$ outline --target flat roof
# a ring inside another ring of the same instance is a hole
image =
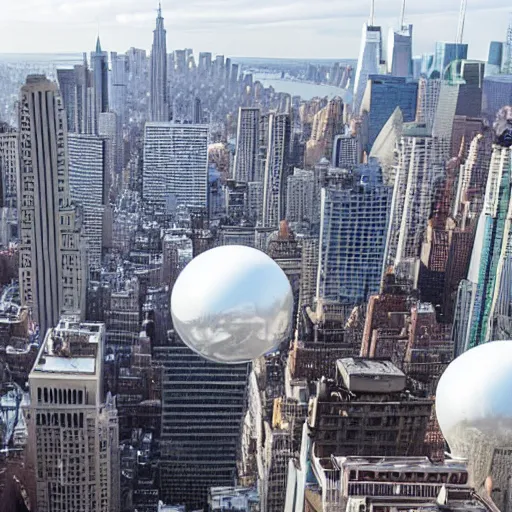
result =
[[[391,361],[385,360],[354,358],[349,358],[339,359],[337,362],[338,368],[343,368],[348,375],[387,375],[404,376],[404,373],[395,366]]]
[[[81,374],[94,374],[95,372],[96,362],[94,357],[80,357],[80,358],[56,356],[42,355],[39,359],[34,367],[34,371],[39,372]]]

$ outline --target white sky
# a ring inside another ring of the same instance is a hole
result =
[[[186,47],[231,56],[299,58],[357,58],[362,24],[369,15],[370,0],[161,0],[167,35],[168,50]],[[157,0],[0,0],[0,53],[78,52],[93,50],[99,27],[103,50],[124,52],[131,46],[150,49],[155,21]],[[414,24],[414,54],[432,51],[434,40],[453,41],[456,35],[460,0],[408,0],[406,22]],[[512,4],[511,0],[469,0],[464,41],[469,43],[469,58],[486,59],[490,40],[504,40]],[[402,0],[375,0],[375,22],[385,28],[397,26]]]

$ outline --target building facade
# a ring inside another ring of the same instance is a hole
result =
[[[20,246],[20,290],[23,304],[32,308],[35,319],[39,324],[42,332],[57,323],[62,312],[83,314],[86,284],[84,278],[85,266],[80,221],[77,210],[71,203],[69,183],[67,131],[65,113],[57,85],[41,75],[28,75],[26,84],[21,88],[20,107],[20,181],[18,202],[19,206]]]
[[[159,4],[155,30],[154,33],[150,64],[150,121],[165,122],[169,120],[169,105],[168,96],[167,73],[166,31],[164,28],[164,21],[161,11],[161,4]]]
[[[248,108],[240,107],[238,117],[237,139],[234,166],[234,180],[245,182],[261,181],[259,162],[260,149],[259,148],[260,136],[259,132],[260,126],[260,108]]]
[[[147,123],[145,127],[143,181],[143,196],[146,201],[152,202],[173,211],[179,204],[207,211],[208,201],[208,150],[209,130],[207,125],[180,124],[168,123]]]
[[[104,324],[84,324],[63,318],[54,329],[48,330],[29,378],[30,398],[28,430],[30,443],[33,447],[37,502],[37,510],[41,512],[63,512],[71,510],[90,512],[116,512],[120,510],[120,478],[117,413],[112,397],[103,393],[103,366],[105,335]]]

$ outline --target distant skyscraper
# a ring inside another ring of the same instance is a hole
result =
[[[102,512],[120,512],[120,488],[119,439],[117,413],[110,393],[105,397],[103,382],[103,370],[105,350],[105,325],[93,323],[81,324],[72,320],[62,319],[54,329],[49,330],[42,343],[37,359],[29,376],[30,402],[28,421],[28,432],[34,460],[37,502],[37,510],[41,512],[65,511]]]
[[[236,150],[234,164],[234,179],[241,182],[261,181],[259,165],[260,117],[260,108],[247,108],[241,107],[239,110],[238,120]]]
[[[405,77],[413,77],[412,37],[413,25],[406,25],[404,21],[405,15],[405,0],[403,0],[400,27],[398,31],[390,28],[389,33],[387,54],[388,52],[388,73],[394,76]]]
[[[158,13],[154,35],[151,56],[150,83],[150,118],[152,121],[165,122],[169,120],[169,107],[167,83],[167,63],[166,40],[166,31],[164,28],[164,20],[161,14],[161,6],[159,3]]]
[[[394,190],[393,208],[391,214],[387,252],[387,264],[396,264],[405,260],[416,261],[420,256],[421,245],[431,210],[434,192],[435,170],[433,163],[433,146],[434,142],[429,130],[423,125],[414,123],[409,123],[403,125],[403,132],[397,148],[398,153],[397,172]]]
[[[57,85],[40,75],[28,75],[26,84],[21,88],[20,107],[20,148],[21,162],[19,191],[20,253],[20,286],[22,303],[31,307],[42,332],[58,323],[61,313],[85,314],[84,298],[86,285],[84,277],[85,267],[83,259],[84,255],[76,211],[70,200],[67,152],[67,135],[65,113]]]
[[[68,132],[73,132],[77,131],[75,126],[76,120],[76,107],[77,101],[76,97],[77,89],[77,75],[75,69],[57,69],[57,77],[64,107],[66,112]]]
[[[379,74],[380,67],[382,56],[382,40],[381,27],[373,25],[373,0],[372,1],[372,13],[370,22],[363,25],[361,45],[360,50],[354,84],[353,112],[358,115],[365,91],[369,75]]]
[[[144,200],[156,203],[162,207],[166,206],[172,209],[179,204],[207,211],[208,157],[208,145],[209,133],[207,125],[180,124],[168,123],[146,123],[145,129],[144,152],[143,185],[143,194]]]
[[[110,109],[119,116],[122,124],[124,124],[126,115],[126,107],[128,83],[128,75],[127,71],[128,67],[128,56],[111,52],[111,63],[112,69],[110,75]]]
[[[69,133],[68,138],[69,160],[69,175],[71,199],[82,206],[84,235],[87,241],[87,260],[89,270],[96,270],[101,268],[101,258],[102,252],[105,193],[104,187],[105,171],[105,152],[107,141],[98,136],[90,134],[77,134]]]
[[[512,13],[510,13],[509,24],[508,26],[506,40],[504,49],[505,51],[505,60],[503,65],[502,72],[506,74],[512,74]]]
[[[359,139],[355,136],[351,134],[346,134],[344,135],[337,135],[334,140],[333,148],[332,167],[351,169],[362,162],[360,162],[362,152],[362,148],[360,148]]]
[[[314,172],[309,170],[295,169],[293,175],[288,177],[287,186],[286,219],[290,224],[305,224],[310,225],[314,219],[313,211],[314,207]]]
[[[404,122],[410,122],[414,121],[416,115],[418,88],[418,82],[401,77],[397,77],[382,75],[370,75],[364,99],[360,110],[368,112],[368,145],[365,151],[369,152],[381,130],[397,107],[401,109]]]
[[[435,52],[433,66],[430,74],[432,78],[443,78],[448,66],[453,62],[457,60],[466,60],[468,52],[468,45],[463,43],[436,42]],[[435,76],[431,75],[435,72]]]
[[[366,301],[369,295],[378,292],[384,260],[386,240],[392,196],[392,187],[383,185],[381,172],[377,163],[373,161],[368,165],[363,165],[353,172],[353,180],[340,188],[332,186],[322,189],[321,210],[320,251],[317,281],[317,298],[352,306]]]
[[[99,115],[104,112],[108,112],[109,108],[108,88],[108,53],[103,51],[101,47],[99,36],[98,35],[95,52],[91,52],[91,61],[92,67],[94,107],[94,133],[98,132],[97,131]]]
[[[270,113],[266,119],[265,123],[268,123],[268,130],[266,133],[266,147],[263,198],[263,225],[266,227],[277,227],[280,220],[284,219],[285,211],[285,201],[286,181],[288,169],[288,163],[290,140],[290,118],[288,114],[282,114]]]
[[[493,123],[498,111],[504,106],[512,104],[512,74],[510,75],[497,75],[485,77],[483,85],[482,102],[482,116],[486,118],[491,123]]]
[[[0,132],[0,207],[13,208],[17,208],[17,189],[20,163],[19,144],[19,138],[17,132],[8,132],[4,133]]]
[[[506,50],[505,43],[496,41],[491,41],[490,43],[487,63],[486,68],[486,75],[493,75],[500,74],[504,67],[506,55]]]

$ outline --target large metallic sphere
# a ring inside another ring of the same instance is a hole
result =
[[[481,345],[466,352],[452,362],[441,377],[436,394],[436,413],[443,434],[449,445],[453,457],[472,459],[476,467],[484,466],[488,469],[487,462],[496,447],[512,446],[512,341],[497,341]],[[478,460],[486,462],[479,465]],[[481,482],[487,475],[483,474]]]
[[[224,246],[207,251],[191,261],[180,274],[173,289],[171,300],[171,313],[175,329],[183,341],[193,350],[207,359],[221,363],[236,364],[250,361],[272,351],[290,336],[293,307],[293,295],[288,279],[279,266],[263,252],[245,246]]]

